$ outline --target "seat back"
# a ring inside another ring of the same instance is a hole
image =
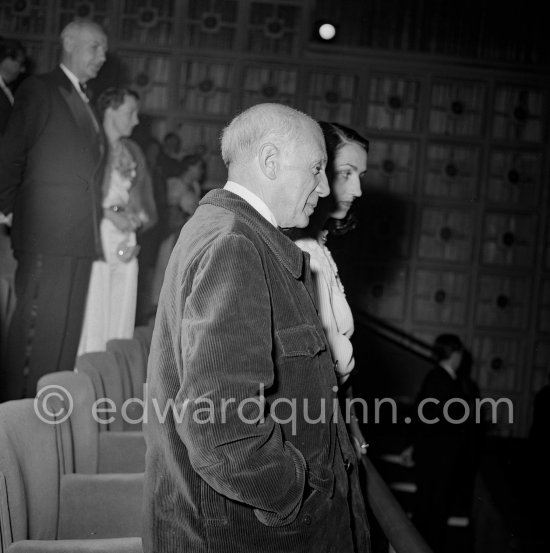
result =
[[[125,370],[121,370],[116,356],[112,352],[102,351],[100,352],[88,352],[77,357],[76,364],[76,371],[89,376],[95,391],[96,399],[108,399],[109,402],[101,402],[101,409],[112,407],[112,412],[104,412],[98,411],[98,416],[106,422],[100,425],[100,431],[114,430],[118,431],[123,430],[124,426],[122,415],[122,407],[125,399],[130,392],[131,386]]]
[[[88,474],[98,473],[99,459],[99,439],[100,425],[94,418],[93,414],[94,404],[96,400],[96,391],[90,378],[87,374],[73,371],[59,371],[42,376],[37,383],[37,395],[41,397],[46,389],[60,395],[52,397],[52,404],[49,408],[51,412],[70,413],[66,419],[55,425],[56,437],[63,445],[62,450],[66,456],[65,461],[65,467],[72,466],[73,470],[67,471]]]
[[[64,469],[63,456],[58,447],[55,426],[40,419],[34,411],[34,399],[24,399],[0,403],[0,532],[4,552],[11,542],[26,539],[56,539],[59,505],[60,475]]]
[[[112,352],[117,360],[117,364],[122,372],[122,380],[124,384],[124,400],[138,400],[127,403],[127,415],[123,421],[123,429],[136,430],[137,425],[131,423],[132,420],[141,420],[143,413],[142,405],[139,400],[143,400],[144,392],[143,392],[146,379],[147,359],[144,355],[143,348],[139,341],[135,338],[131,339],[113,339],[108,341],[106,348],[108,352]]]
[[[94,386],[87,374],[73,371],[59,371],[42,376],[37,385],[37,394],[41,395],[49,391],[53,392],[48,410],[59,413],[58,422],[55,427],[57,439],[62,446],[61,450],[65,456],[64,463],[67,472],[73,472],[81,474],[143,472],[145,468],[145,442],[142,431],[116,431],[100,432],[100,428],[105,425],[94,411],[96,399]],[[66,417],[62,417],[66,413],[70,414]]]
[[[136,326],[134,330],[134,337],[140,344],[142,349],[143,357],[145,364],[146,368],[149,355],[152,338],[153,331],[154,327],[153,320],[148,325],[144,325]]]
[[[125,369],[130,379],[132,387],[132,397],[143,397],[143,385],[146,380],[147,359],[144,355],[144,351],[142,345],[138,339],[133,338],[131,339],[112,339],[107,342],[106,350],[112,352],[115,356],[120,366]]]

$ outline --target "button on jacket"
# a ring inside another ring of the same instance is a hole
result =
[[[159,303],[148,368],[147,420],[145,426],[147,447],[143,545],[146,552],[312,552],[360,552],[369,551],[367,522],[356,471],[346,464],[357,462],[338,405],[333,361],[312,299],[309,257],[243,199],[223,189],[207,193],[191,220],[184,226],[169,263]]]

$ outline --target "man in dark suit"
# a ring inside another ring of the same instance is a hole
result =
[[[106,147],[103,132],[88,103],[85,87],[88,80],[95,78],[105,60],[108,41],[101,27],[90,21],[80,20],[69,23],[61,33],[62,52],[61,63],[53,72],[27,78],[17,90],[13,109],[5,132],[0,141],[0,211],[6,215],[13,212],[12,245],[18,264],[15,279],[17,306],[10,325],[6,362],[0,374],[0,400],[34,397],[37,380],[44,374],[55,371],[73,369],[79,340],[92,261],[102,255],[98,226],[101,215],[101,180]]]
[[[9,86],[25,71],[25,59],[26,55],[24,46],[18,40],[10,39],[0,38],[0,135],[4,132],[14,102],[13,93]]]

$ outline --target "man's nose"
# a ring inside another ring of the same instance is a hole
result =
[[[317,192],[319,197],[325,197],[329,195],[330,193],[330,189],[325,171],[323,170],[320,174],[319,182],[316,189]]]

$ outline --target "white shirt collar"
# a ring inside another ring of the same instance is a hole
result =
[[[0,76],[0,87],[4,92],[6,96],[13,106],[14,100],[13,94],[7,85],[4,81],[1,75]]]
[[[228,181],[223,188],[237,195],[246,201],[268,221],[274,226],[277,227],[277,222],[272,212],[262,199],[245,187],[233,181]]]
[[[83,93],[80,87],[80,83],[77,77],[62,63],[61,62],[60,67],[69,79],[79,94],[87,104],[89,101],[88,97]]]
[[[440,364],[441,367],[450,375],[453,380],[456,380],[457,378],[455,371],[445,364],[445,361],[441,361]]]

